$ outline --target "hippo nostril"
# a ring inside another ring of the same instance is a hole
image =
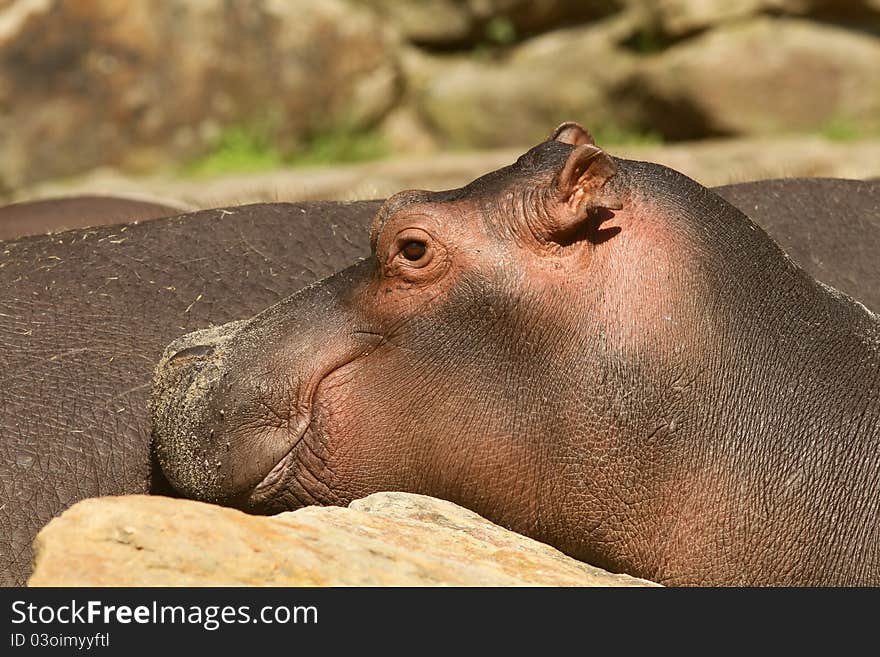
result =
[[[180,350],[168,359],[168,365],[181,365],[193,361],[207,358],[214,354],[216,347],[209,345],[196,345]]]

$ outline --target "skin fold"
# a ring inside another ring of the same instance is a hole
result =
[[[605,568],[676,585],[855,585],[880,583],[880,537],[876,520],[880,496],[880,321],[863,305],[815,280],[744,214],[710,190],[663,166],[612,158],[577,124],[563,124],[550,139],[527,152],[513,165],[448,192],[405,191],[386,201],[371,221],[371,256],[245,320],[188,334],[168,346],[158,366],[151,401],[156,453],[170,484],[187,496],[267,513],[314,504],[342,504],[379,490],[414,491],[455,501],[501,524]]]

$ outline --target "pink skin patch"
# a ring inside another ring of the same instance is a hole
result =
[[[674,219],[646,209],[637,202],[630,203],[601,226],[604,231],[620,227],[620,232],[611,239],[595,246],[589,267],[591,279],[598,283],[594,288],[596,297],[587,303],[597,309],[608,333],[610,344],[629,351],[642,352],[653,357],[674,356],[675,362],[681,362],[685,343],[690,351],[706,340],[694,338],[693,331],[711,331],[712,327],[700,320],[706,318],[707,290],[695,246],[687,235],[675,229]]]

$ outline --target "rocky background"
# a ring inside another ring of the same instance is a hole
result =
[[[225,180],[214,197],[186,191],[218,176],[383,159],[383,167],[404,157],[404,172],[425,171],[420,187],[460,182],[540,140],[561,120],[578,119],[590,128],[599,142],[662,162],[669,152],[697,153],[698,162],[679,167],[709,185],[775,174],[880,176],[880,0],[329,0],[0,0],[0,201],[95,188],[96,180],[138,187],[160,194],[183,195],[200,205],[252,197],[247,177],[239,188]],[[377,176],[369,165],[320,188],[324,198],[383,195],[414,177],[392,173]],[[264,181],[259,193],[287,199],[314,196],[316,174]],[[59,187],[55,181],[73,176],[90,182]],[[457,155],[457,151],[485,151],[488,159]],[[693,140],[709,140],[710,151],[690,148]],[[710,153],[739,153],[731,162]],[[352,176],[362,183],[355,193]]]

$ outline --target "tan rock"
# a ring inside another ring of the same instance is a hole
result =
[[[29,586],[350,586],[421,586],[444,585],[483,586],[649,586],[653,583],[623,575],[611,574],[569,558],[553,548],[504,529],[470,511],[446,501],[406,493],[379,493],[354,502],[348,507],[311,507],[271,517],[251,516],[235,510],[192,501],[146,496],[92,498],[78,503],[45,526],[35,540],[35,568]]]
[[[629,10],[638,13],[642,30],[671,39],[677,39],[704,30],[719,27],[726,23],[753,17],[767,11],[791,11],[792,2],[798,0],[628,0]]]
[[[131,3],[123,0],[80,0],[76,2],[46,2],[42,0],[16,0],[0,11],[0,178],[0,189],[109,164],[145,167],[198,154],[210,146],[226,126],[246,126],[263,132],[283,150],[316,133],[376,123],[396,100],[398,84],[394,54],[395,37],[372,13],[341,0],[245,0],[233,3],[217,0],[175,0]]]
[[[868,132],[880,129],[880,40],[865,34],[803,20],[761,18],[720,28],[686,41],[656,57],[642,67],[626,89],[626,96],[639,101],[626,105],[642,118],[625,117],[631,122],[651,127],[672,138],[695,138],[711,135],[765,134],[816,131],[841,124]]]
[[[614,126],[620,109],[609,101],[610,92],[629,78],[635,70],[637,58],[617,44],[617,20],[599,24],[551,32],[528,41],[500,60],[482,60],[471,57],[443,57],[411,56],[407,58],[405,70],[415,105],[433,127],[441,143],[457,147],[500,147],[536,143],[547,136],[548,126],[554,126],[572,116],[584,117],[592,125]]]
[[[514,41],[551,29],[568,27],[604,17],[622,9],[622,0],[489,0],[420,0],[416,2],[404,2],[400,0],[358,0],[376,11],[388,21],[408,40],[417,44],[436,49],[470,48],[476,45],[506,45],[508,39]]]
[[[430,128],[410,106],[402,105],[388,114],[379,127],[385,143],[390,151],[398,155],[435,154],[439,149],[437,141]]]
[[[614,14],[625,6],[622,0],[466,0],[476,20],[485,26],[491,19],[501,17],[509,21],[519,37],[537,34],[552,29],[566,28],[593,21]]]
[[[801,17],[865,27],[880,25],[880,0],[627,0],[628,9],[639,14],[642,29],[670,39],[678,39],[704,30],[717,28],[727,23],[764,15]]]
[[[476,27],[467,3],[461,0],[421,0],[417,2],[400,2],[400,0],[366,0],[366,4],[375,10],[386,20],[391,22],[405,39],[417,43],[436,46],[467,43],[472,41]]]

